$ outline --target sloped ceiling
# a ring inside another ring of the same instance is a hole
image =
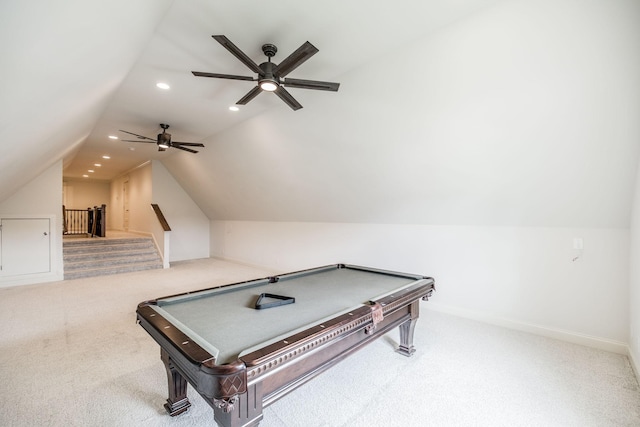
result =
[[[75,0],[53,0],[40,2],[2,1],[0,7],[1,72],[0,89],[0,202],[64,156],[73,154],[87,138],[97,124],[109,102],[139,57],[171,3],[164,0],[144,0],[138,1],[118,0],[107,2]]]
[[[640,2],[630,0],[596,1],[401,0],[372,6],[370,1],[327,1],[313,6],[293,0],[275,2],[179,1],[93,2],[67,0],[46,2],[45,11],[21,4],[0,6],[3,40],[15,40],[2,61],[10,70],[2,84],[2,141],[0,145],[0,201],[55,160],[65,157],[65,178],[79,178],[104,153],[112,156],[88,179],[110,179],[147,160],[160,159],[210,219],[596,227],[627,227],[640,140]],[[248,75],[252,73],[211,38],[211,34],[224,34],[258,63],[264,59],[259,46],[272,42],[278,46],[277,63],[308,39],[321,51],[291,73],[291,77],[341,82],[339,93],[290,89],[304,109],[294,112],[272,94],[262,94],[234,114],[226,109],[250,90],[252,83],[192,77],[191,70]],[[106,136],[124,129],[154,138],[160,123],[170,123],[174,140],[202,142],[207,146],[195,155],[174,150],[158,153],[153,145],[109,141]],[[154,87],[157,81],[167,81],[173,89],[163,93]]]

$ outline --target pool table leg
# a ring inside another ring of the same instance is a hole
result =
[[[419,300],[412,303],[409,307],[410,319],[399,325],[400,337],[400,343],[399,347],[396,351],[401,354],[408,357],[413,355],[415,351],[413,344],[414,331],[419,315]]]
[[[186,411],[191,405],[187,397],[187,382],[181,374],[176,370],[168,353],[163,349],[161,349],[161,359],[164,363],[167,374],[168,384],[168,392],[169,396],[164,406],[167,411],[171,416],[175,416]]]
[[[214,418],[218,425],[222,427],[257,427],[263,418],[263,405],[262,382],[258,382],[248,386],[245,393],[239,394],[230,399],[212,399],[211,403],[214,410]]]

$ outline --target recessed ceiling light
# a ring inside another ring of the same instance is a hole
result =
[[[135,151],[135,148],[133,147],[129,147],[130,152],[131,151]]]
[[[89,175],[83,174],[82,177],[87,178],[89,177]]]
[[[94,170],[93,169],[89,169],[88,172],[93,173],[94,173]]]
[[[238,107],[234,105],[235,106],[230,106],[229,109],[231,111],[239,111],[239,107]]]
[[[117,140],[118,138],[117,136],[113,135],[109,135],[108,138],[113,140]]]
[[[99,163],[95,163],[94,166],[99,167],[103,166]]]
[[[166,83],[162,82],[158,82],[156,85],[157,87],[161,89],[166,90],[170,89],[170,86]]]

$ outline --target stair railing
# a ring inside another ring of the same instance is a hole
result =
[[[157,222],[153,222],[152,227],[152,233],[154,240],[163,260],[163,268],[169,268],[170,242],[170,233],[171,229],[158,204],[150,204],[158,220]]]
[[[98,207],[83,209],[67,209],[63,204],[63,234],[68,235],[75,235],[86,234],[92,237],[106,237],[106,205],[104,204]]]

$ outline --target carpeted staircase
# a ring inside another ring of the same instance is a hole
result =
[[[128,237],[126,238],[87,238],[65,239],[63,243],[64,275],[65,280],[87,277],[116,274],[120,273],[162,268],[163,264],[152,239],[148,237]]]

